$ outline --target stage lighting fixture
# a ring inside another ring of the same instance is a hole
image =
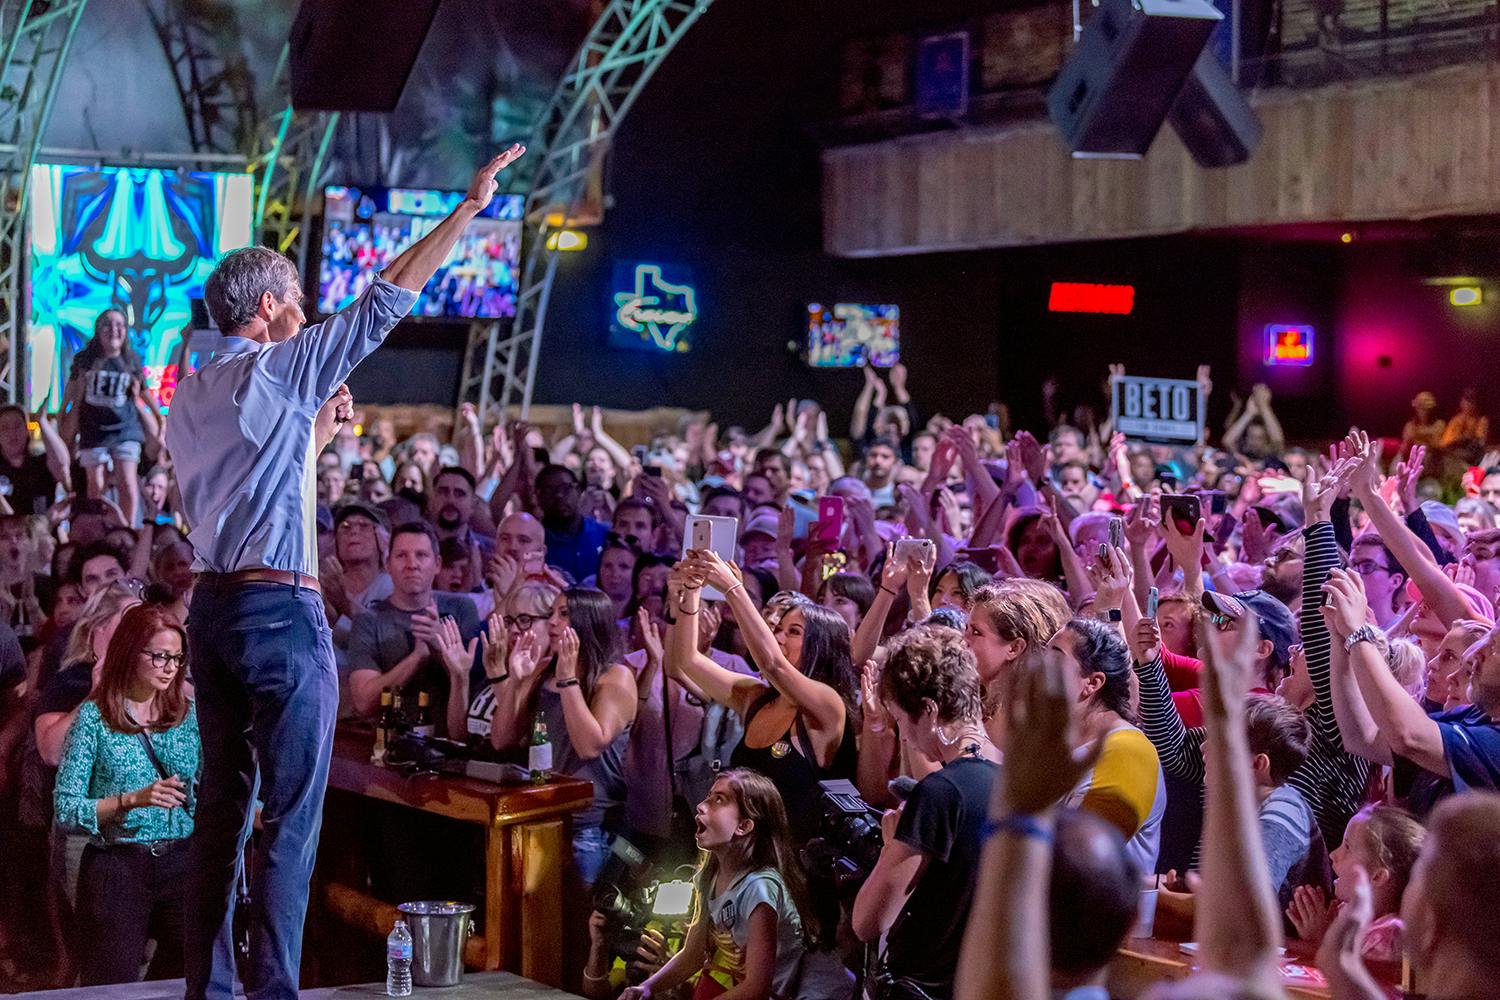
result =
[[[1456,307],[1464,307],[1480,305],[1483,301],[1482,288],[1475,286],[1462,286],[1453,288],[1449,292],[1449,303]]]
[[[563,229],[550,233],[546,241],[546,248],[551,251],[582,251],[588,247],[588,237],[586,233],[577,230]]]
[[[1345,230],[1340,236],[1340,241],[1345,244],[1349,244],[1353,242],[1354,238],[1354,233]]]

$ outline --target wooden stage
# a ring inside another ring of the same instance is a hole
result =
[[[467,973],[459,986],[447,988],[414,987],[412,998],[430,997],[434,1000],[567,1000],[573,996],[507,972]],[[168,980],[13,994],[11,998],[29,998],[33,1000],[181,1000],[185,987],[184,979]],[[337,998],[369,998],[385,996],[384,983],[310,989],[299,992],[302,1000],[333,1000]]]

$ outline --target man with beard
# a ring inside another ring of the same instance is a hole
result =
[[[377,711],[382,690],[389,689],[401,695],[408,712],[416,706],[418,693],[429,694],[432,719],[445,720],[449,670],[472,665],[472,654],[443,643],[443,619],[452,618],[465,645],[480,632],[475,604],[462,595],[434,593],[433,586],[441,566],[436,535],[426,523],[413,522],[394,529],[387,568],[393,584],[392,594],[355,619],[350,636],[348,658],[348,692],[356,714],[371,717]]]
[[[495,548],[495,538],[473,531],[470,525],[476,492],[476,482],[472,474],[462,467],[450,466],[442,469],[434,480],[429,503],[428,517],[437,529],[440,540],[454,539],[471,552],[477,548],[479,558],[474,559],[475,565],[481,565],[493,555]]]

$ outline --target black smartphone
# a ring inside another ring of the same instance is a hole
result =
[[[1161,496],[1162,516],[1172,518],[1181,534],[1191,534],[1197,529],[1197,525],[1202,515],[1202,508],[1200,499],[1197,495],[1169,493]]]
[[[1224,514],[1228,508],[1228,496],[1223,490],[1206,490],[1200,492],[1199,496],[1206,498],[1209,504],[1209,514],[1215,516]]]
[[[645,475],[658,479],[663,478],[663,472],[660,466],[652,465],[647,465],[642,467]]]

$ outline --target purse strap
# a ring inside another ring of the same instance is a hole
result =
[[[137,735],[151,763],[161,778],[165,780],[171,776],[156,753],[147,733],[143,729],[137,731]]]

